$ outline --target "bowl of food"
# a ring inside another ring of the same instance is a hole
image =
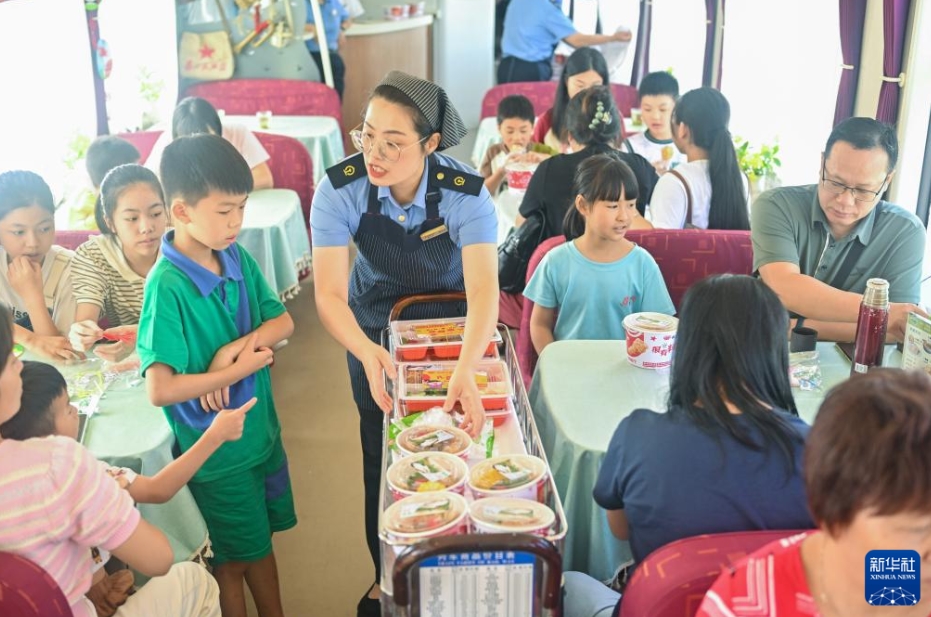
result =
[[[544,502],[544,488],[547,475],[547,467],[543,460],[537,457],[528,455],[504,455],[481,461],[472,468],[469,475],[468,485],[476,500],[491,497],[514,497]]]
[[[463,496],[449,492],[415,494],[394,503],[385,510],[382,519],[385,532],[397,540],[408,542],[412,542],[434,537],[467,533],[470,527],[467,518],[468,504]]]
[[[384,12],[386,19],[393,20],[398,20],[407,18],[409,16],[410,6],[409,4],[392,5],[384,7]]]
[[[544,537],[548,534],[556,519],[554,512],[548,506],[533,500],[505,497],[491,497],[472,502],[469,513],[476,533],[527,533]]]
[[[468,458],[472,440],[468,433],[460,429],[449,426],[425,425],[418,425],[405,429],[398,434],[396,442],[398,448],[404,456],[408,456],[428,452],[435,453],[440,452],[450,454],[464,459]]]
[[[672,359],[678,322],[677,318],[659,313],[644,312],[629,314],[623,321],[626,337],[626,343],[628,362],[640,368],[653,369],[667,368],[671,366]]]
[[[424,452],[402,458],[390,466],[387,471],[387,482],[396,501],[418,493],[446,491],[463,494],[469,467],[461,457],[441,452]]]

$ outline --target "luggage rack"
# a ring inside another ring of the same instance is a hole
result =
[[[386,381],[395,403],[391,416],[386,414],[380,492],[379,532],[381,551],[381,608],[383,616],[415,616],[445,617],[505,615],[509,617],[539,617],[559,614],[561,604],[562,554],[567,528],[565,515],[534,420],[518,363],[514,344],[506,327],[499,323],[497,328],[502,340],[497,351],[507,366],[513,393],[513,412],[496,431],[496,447],[507,448],[495,454],[529,454],[544,460],[547,470],[542,501],[555,513],[555,521],[546,537],[525,533],[468,533],[430,538],[413,543],[399,541],[385,532],[384,511],[394,502],[387,480],[387,470],[395,458],[387,443],[390,421],[400,417],[396,384]],[[397,321],[402,311],[413,304],[465,301],[465,293],[454,292],[413,296],[401,299],[393,309],[390,320]],[[382,332],[382,344],[396,358],[390,326]],[[498,441],[499,433],[506,438]]]

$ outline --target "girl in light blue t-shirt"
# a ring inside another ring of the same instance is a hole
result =
[[[629,314],[648,311],[672,315],[676,312],[658,266],[649,253],[624,237],[637,214],[638,187],[634,174],[625,163],[609,154],[591,156],[579,165],[574,180],[575,200],[564,221],[564,231],[569,241],[546,254],[527,285],[524,295],[535,303],[530,322],[531,339],[538,354],[552,341],[566,339],[624,339],[623,319]],[[592,123],[600,121],[597,114]]]

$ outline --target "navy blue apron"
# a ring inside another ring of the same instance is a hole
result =
[[[349,284],[349,305],[358,323],[373,342],[380,343],[381,332],[387,326],[391,309],[398,299],[407,295],[434,292],[464,290],[461,250],[445,232],[424,240],[422,235],[446,224],[439,214],[440,188],[435,182],[437,162],[432,155],[428,160],[429,169],[426,202],[426,220],[416,229],[410,232],[389,217],[382,214],[376,185],[369,186],[367,213],[362,215],[354,240],[358,250]],[[353,396],[360,415],[360,436],[362,441],[365,494],[365,518],[367,542],[376,569],[376,581],[380,579],[380,558],[378,534],[379,492],[382,454],[384,414],[371,397],[368,381],[362,364],[351,353],[347,353]],[[403,313],[405,319],[465,316],[465,305],[461,303],[413,305]],[[376,284],[376,273],[380,279]]]

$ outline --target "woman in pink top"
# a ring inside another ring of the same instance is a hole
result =
[[[896,605],[892,612],[901,617],[926,617],[931,615],[931,377],[924,373],[889,369],[880,369],[855,377],[832,390],[822,404],[806,443],[804,463],[809,506],[820,530],[771,543],[722,573],[708,592],[697,614],[702,617],[824,616],[829,617],[889,614],[887,606]],[[884,556],[870,551],[900,552]]]
[[[130,497],[103,469],[97,459],[74,440],[62,436],[22,441],[0,440],[0,551],[15,553],[41,566],[57,583],[68,600],[75,617],[94,617],[95,607],[85,596],[91,584],[92,561],[90,548],[96,546],[107,550],[142,574],[155,577],[116,611],[117,617],[132,617],[154,615],[220,617],[217,584],[202,567],[190,562],[172,565],[173,553],[165,535],[141,518]],[[9,312],[0,306],[0,423],[6,422],[18,412],[22,390],[22,363],[13,353],[12,325]]]

